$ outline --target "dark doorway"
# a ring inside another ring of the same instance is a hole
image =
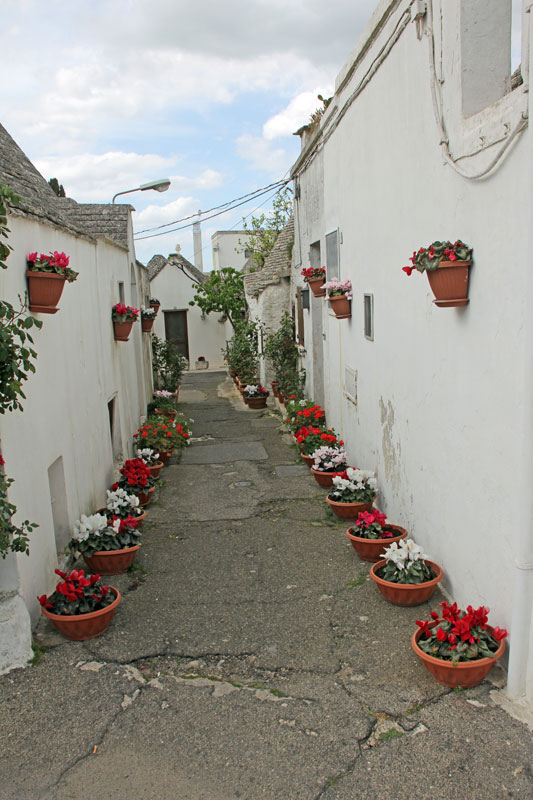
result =
[[[177,346],[179,351],[185,358],[189,359],[189,348],[187,322],[187,310],[181,310],[179,311],[164,311],[165,325],[165,334],[166,340],[174,342]]]

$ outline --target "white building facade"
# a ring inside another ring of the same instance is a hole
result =
[[[65,561],[65,547],[70,539],[74,522],[84,513],[89,515],[104,504],[106,490],[114,480],[116,465],[133,454],[132,436],[151,396],[151,368],[149,334],[142,334],[140,322],[135,324],[128,343],[114,341],[111,307],[120,301],[137,307],[150,296],[146,269],[135,260],[130,206],[85,206],[58,198],[0,125],[0,183],[10,186],[21,198],[20,207],[8,215],[10,253],[7,270],[0,272],[0,296],[18,308],[17,297],[26,293],[26,259],[29,252],[64,251],[70,258],[70,266],[80,274],[74,283],[66,283],[56,314],[35,313],[43,323],[41,331],[35,329],[36,371],[23,384],[23,411],[6,412],[0,418],[0,447],[7,475],[15,480],[9,490],[9,501],[17,506],[16,522],[27,519],[38,524],[30,538],[30,554],[11,554],[0,562],[0,672],[25,664],[31,656],[31,630],[41,616],[37,596],[52,592],[58,579],[53,570]]]
[[[328,421],[345,440],[351,463],[377,472],[379,491],[377,504],[394,523],[401,524],[445,570],[445,588],[461,607],[483,604],[491,608],[491,622],[510,629],[509,695],[533,704],[533,519],[530,496],[533,482],[532,411],[533,401],[531,229],[532,219],[529,111],[529,12],[523,15],[521,76],[511,81],[511,0],[430,0],[426,3],[383,0],[337,79],[335,94],[317,129],[303,135],[302,152],[293,169],[296,196],[292,296],[302,287],[301,268],[318,264],[353,285],[352,318],[337,320],[325,300],[312,298],[304,317],[308,394],[325,404]],[[414,250],[442,239],[466,241],[474,250],[468,305],[462,308],[438,308],[423,274],[402,272]]]

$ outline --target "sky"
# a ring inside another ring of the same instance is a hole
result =
[[[2,0],[1,48],[5,75],[0,88],[1,122],[47,180],[55,176],[77,202],[111,202],[113,194],[165,176],[172,182],[167,193],[139,192],[118,199],[135,206],[134,227],[137,232],[211,208],[285,177],[299,154],[300,138],[292,135],[320,104],[316,95],[331,96],[338,73],[377,6],[376,0],[185,0]],[[242,229],[242,218],[268,210],[272,195],[268,195],[202,224],[204,270],[212,266],[210,236],[217,230]],[[184,256],[193,261],[191,229],[136,241],[137,257],[145,263],[156,253],[170,254],[178,243]],[[521,0],[512,0],[515,13]]]

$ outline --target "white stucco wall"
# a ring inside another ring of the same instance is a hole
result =
[[[231,267],[239,270],[243,268],[246,260],[245,255],[244,248],[248,239],[248,234],[244,231],[219,231],[211,236],[212,245],[213,269],[218,269],[226,267]]]
[[[190,368],[194,370],[194,364],[199,356],[204,356],[209,362],[210,368],[222,367],[224,363],[222,351],[226,340],[224,323],[219,322],[220,314],[214,313],[209,314],[202,318],[202,313],[198,306],[189,306],[189,301],[193,299],[196,291],[196,284],[174,265],[168,263],[160,273],[151,280],[151,295],[160,300],[161,306],[153,327],[153,331],[160,339],[165,339],[164,311],[186,310],[187,314],[187,320]]]
[[[35,332],[36,371],[22,386],[27,398],[23,403],[24,410],[4,414],[0,419],[1,450],[6,462],[6,473],[16,481],[9,490],[10,500],[18,507],[17,520],[29,519],[40,525],[31,535],[30,555],[11,556],[0,571],[0,591],[18,588],[34,621],[40,616],[36,595],[51,592],[56,582],[54,571],[65,540],[56,543],[48,469],[62,458],[65,492],[58,492],[53,501],[62,509],[60,515],[68,531],[82,513],[92,513],[103,504],[106,488],[112,483],[114,462],[131,454],[131,438],[146,407],[146,373],[143,361],[140,324],[134,324],[129,343],[115,343],[110,308],[119,299],[117,283],[124,282],[126,303],[132,304],[132,262],[126,250],[104,240],[92,241],[29,218],[14,216],[9,218],[9,241],[14,249],[8,260],[8,269],[0,274],[0,295],[16,305],[17,295],[26,292],[26,255],[32,251],[64,250],[70,257],[70,264],[79,274],[77,282],[65,285],[57,314],[35,314],[43,323],[42,329]],[[115,454],[112,448],[108,404],[115,397]]]
[[[402,525],[446,571],[445,587],[459,604],[489,605],[493,623],[511,629],[511,647],[526,635],[527,647],[523,662],[533,665],[530,631],[531,571],[515,568],[533,561],[530,497],[531,469],[531,334],[528,307],[531,297],[531,178],[529,129],[517,137],[502,165],[483,180],[466,180],[444,161],[433,106],[427,36],[417,39],[416,25],[410,22],[354,103],[345,107],[409,4],[403,1],[378,35],[369,27],[337,81],[338,91],[323,121],[323,215],[317,222],[317,204],[308,201],[320,181],[318,159],[296,163],[302,192],[296,211],[298,247],[304,256],[310,244],[319,237],[325,253],[325,233],[340,230],[340,276],[353,282],[352,319],[336,320],[325,302],[311,301],[305,340],[314,342],[305,362],[310,377],[320,346],[315,332],[322,328],[325,402],[329,421],[344,438],[352,464],[377,471],[379,489],[378,504],[392,520]],[[527,87],[520,87],[474,117],[462,118],[460,2],[434,3],[436,26],[437,73],[443,78],[442,103],[452,154],[480,153],[459,160],[459,169],[474,172],[484,170],[514,127],[527,106]],[[440,239],[463,239],[474,248],[469,305],[462,309],[436,307],[425,275],[402,273],[413,250]],[[374,295],[374,341],[366,340],[363,331],[363,294]],[[357,407],[344,396],[345,366],[357,371]],[[389,4],[382,2],[373,21],[379,20]],[[523,594],[513,594],[520,577]],[[526,620],[519,619],[524,603]]]

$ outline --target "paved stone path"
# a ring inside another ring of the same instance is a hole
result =
[[[0,678],[1,745],[0,752],[0,800],[68,800],[91,796],[107,800],[257,800],[322,800],[430,798],[533,798],[532,734],[493,702],[495,686],[488,682],[473,690],[453,692],[433,682],[408,645],[417,617],[426,616],[429,608],[401,609],[385,603],[368,577],[369,567],[358,559],[344,536],[344,525],[329,515],[324,494],[299,460],[275,413],[247,410],[224,373],[203,372],[186,376],[179,403],[194,419],[194,441],[179,463],[165,468],[155,504],[150,505],[137,570],[107,581],[119,587],[125,597],[106,636],[86,643],[66,642],[42,622],[35,637],[46,650],[36,665]]]

